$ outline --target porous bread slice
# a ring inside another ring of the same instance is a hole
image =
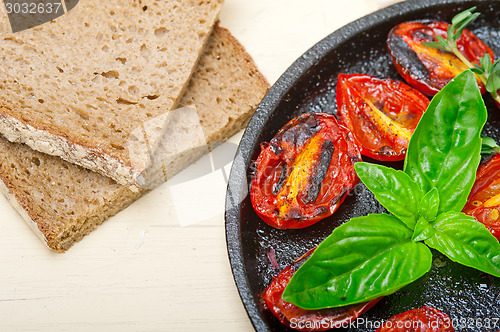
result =
[[[141,170],[133,167],[127,147],[131,132],[146,121],[174,108],[190,78],[222,4],[222,0],[84,0],[63,16],[35,28],[0,36],[0,132],[11,141],[25,143],[36,150],[57,156],[110,177],[123,184],[133,184]]]
[[[163,173],[158,180],[150,179],[146,185],[140,182],[141,187],[152,188],[177,173],[185,167],[187,161],[193,161],[221,142],[225,141],[230,135],[246,125],[253,110],[257,96],[262,96],[269,86],[266,80],[258,70],[248,70],[255,67],[252,59],[241,45],[231,34],[228,30],[217,26],[217,34],[219,42],[209,42],[204,52],[217,56],[201,56],[198,66],[189,83],[187,91],[179,104],[179,109],[172,112],[171,121],[174,125],[167,123],[166,132],[160,142],[164,158],[155,162],[163,164]],[[228,66],[225,60],[237,55],[240,65]],[[186,107],[193,107],[196,111],[194,117],[191,112],[182,108]],[[197,128],[191,124],[197,121],[202,124]],[[246,104],[251,107],[245,109],[241,106]],[[249,86],[249,82],[254,82],[256,86]],[[235,116],[235,106],[237,110],[239,116]],[[153,167],[147,171],[153,171],[157,168]],[[176,132],[172,133],[173,129],[181,129]],[[203,106],[198,102],[203,99]]]
[[[134,191],[101,175],[57,158],[33,150],[23,144],[12,143],[0,137],[0,187],[12,204],[50,248],[56,251],[63,252],[109,217],[126,207],[146,192],[146,190]],[[187,90],[181,102],[182,106],[195,105],[201,120],[201,124],[208,142],[223,141],[243,127],[268,89],[269,85],[241,45],[224,28],[216,27],[210,38]],[[188,154],[181,165],[185,166],[191,161]]]

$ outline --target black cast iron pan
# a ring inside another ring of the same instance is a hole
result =
[[[332,216],[308,228],[297,230],[276,230],[260,220],[253,210],[248,193],[253,164],[260,151],[260,143],[270,140],[281,127],[294,117],[304,112],[317,111],[336,114],[335,96],[336,78],[339,73],[363,73],[402,80],[392,65],[386,50],[385,41],[389,30],[395,25],[403,21],[421,19],[438,19],[448,21],[456,14],[475,5],[482,14],[469,28],[500,56],[500,1],[444,0],[410,0],[384,9],[358,20],[333,33],[315,45],[296,61],[271,88],[257,109],[240,143],[231,172],[226,199],[226,234],[228,251],[235,281],[241,297],[252,323],[257,331],[289,331],[263,307],[259,295],[279,271],[323,240],[336,227],[353,217],[385,211],[361,183]],[[444,264],[436,262],[431,271],[419,280],[381,301],[362,317],[374,324],[399,313],[426,305],[434,307],[448,314],[456,324],[457,331],[500,331],[500,279],[489,277],[476,270],[458,265],[433,252]],[[496,109],[490,97],[485,96],[489,117],[484,133],[500,142],[500,110]],[[337,331],[374,331],[376,326],[362,325],[352,328],[340,329]],[[269,257],[274,254],[280,269],[273,267]],[[402,168],[402,162],[385,164],[397,168]],[[484,326],[488,320],[489,327]]]

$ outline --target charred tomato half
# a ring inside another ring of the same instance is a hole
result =
[[[334,213],[359,180],[354,169],[354,163],[362,159],[350,131],[338,122],[334,116],[326,113],[306,113],[293,119],[282,128],[270,142],[261,145],[261,152],[256,162],[250,190],[252,205],[260,218],[273,227],[282,229],[289,228],[302,228],[310,225]]]

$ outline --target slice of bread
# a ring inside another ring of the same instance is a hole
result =
[[[179,0],[173,1],[139,0],[84,0],[65,15],[35,28],[0,36],[0,133],[13,142],[25,143],[35,150],[54,155],[112,178],[122,184],[134,184],[142,169],[135,169],[127,147],[131,132],[142,126],[144,122],[172,110],[177,104],[192,74],[222,4],[222,0]]]
[[[20,214],[52,250],[63,252],[109,217],[127,206],[148,190],[134,191],[99,174],[54,157],[35,151],[23,144],[12,143],[0,137],[0,188]],[[186,92],[181,101],[180,106],[195,105],[207,142],[211,143],[224,141],[243,127],[268,89],[269,85],[244,49],[231,35],[227,30],[216,26],[208,42]],[[183,159],[183,168],[191,161],[190,154],[186,153]]]

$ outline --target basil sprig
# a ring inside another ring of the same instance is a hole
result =
[[[368,301],[394,292],[424,275],[431,269],[432,255],[429,247],[439,251],[454,261],[500,278],[500,243],[483,225],[461,212],[473,184],[480,157],[482,139],[480,135],[487,118],[487,112],[473,73],[467,70],[455,78],[434,97],[411,137],[405,161],[404,171],[399,171],[383,166],[361,162],[354,165],[358,176],[384,207],[392,214],[376,214],[355,218],[338,227],[318,247],[311,256],[297,271],[290,281],[283,294],[283,299],[305,309],[318,309],[336,307]]]

